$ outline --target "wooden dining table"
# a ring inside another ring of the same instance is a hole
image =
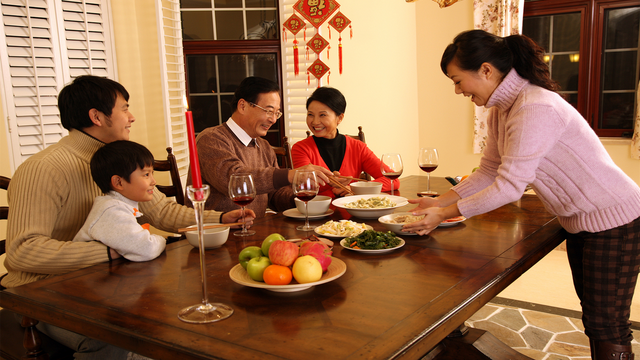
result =
[[[305,220],[286,216],[281,213],[268,215],[255,221],[252,227],[257,233],[249,237],[230,236],[222,247],[205,251],[207,293],[209,301],[227,304],[234,309],[233,316],[221,321],[202,325],[183,322],[176,316],[182,308],[201,302],[203,297],[199,261],[199,252],[185,240],[170,244],[157,259],[147,262],[133,262],[121,259],[100,264],[0,292],[0,306],[20,314],[157,359],[410,359],[446,357],[447,351],[460,351],[464,346],[450,345],[456,338],[447,335],[459,335],[460,344],[472,345],[485,335],[464,336],[463,325],[466,320],[564,240],[561,227],[555,217],[547,212],[536,195],[524,195],[521,199],[486,214],[470,218],[454,226],[438,228],[425,236],[401,235],[406,244],[400,249],[384,253],[363,253],[343,248],[336,240],[332,255],[346,264],[346,273],[332,281],[300,291],[286,293],[240,285],[230,278],[230,271],[238,262],[238,254],[245,246],[258,245],[270,233],[280,233],[288,239],[306,237],[312,234],[294,229]],[[425,176],[409,176],[401,179],[401,187],[393,194],[413,199],[427,185]],[[317,227],[329,220],[349,219],[371,225],[375,230],[385,231],[384,226],[375,219],[365,220],[352,217],[342,209],[332,207],[334,214],[309,221]],[[443,194],[452,186],[442,178],[433,177],[430,187]],[[395,211],[405,211],[416,206],[407,205]]]

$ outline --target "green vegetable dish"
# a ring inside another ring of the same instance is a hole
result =
[[[373,230],[367,230],[356,236],[345,238],[345,242],[351,249],[362,249],[375,250],[395,248],[400,245],[401,240],[392,232],[381,232]]]

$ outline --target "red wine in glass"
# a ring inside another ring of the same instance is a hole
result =
[[[302,201],[305,202],[307,202],[311,200],[316,197],[317,193],[318,192],[310,191],[300,191],[296,193],[296,197]]]
[[[254,199],[254,197],[250,196],[241,196],[233,198],[232,197],[232,201],[238,205],[242,207],[244,207],[250,204]]]
[[[437,195],[437,192],[430,190],[430,173],[438,167],[439,161],[437,149],[433,148],[421,148],[419,152],[418,160],[418,164],[422,171],[426,171],[428,176],[427,183],[427,190],[418,194],[429,196]]]
[[[425,171],[425,172],[429,173],[435,170],[438,166],[438,164],[426,164],[424,165],[420,165],[421,170]]]
[[[384,176],[392,181],[398,178],[402,175],[402,172],[386,172],[388,173],[384,173]]]
[[[391,195],[395,194],[394,193],[394,180],[398,178],[402,175],[403,171],[403,165],[401,155],[397,153],[388,153],[382,155],[380,161],[381,171],[384,177],[388,178],[390,180],[391,190]]]
[[[292,186],[293,191],[296,197],[305,203],[305,225],[296,227],[297,230],[308,231],[313,230],[313,227],[309,225],[308,205],[308,201],[312,200],[318,194],[319,186],[315,171],[311,170],[305,170],[301,169],[295,171]]]

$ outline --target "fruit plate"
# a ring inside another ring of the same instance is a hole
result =
[[[319,281],[302,284],[294,283],[286,285],[269,285],[265,283],[252,280],[245,269],[239,264],[237,264],[230,270],[229,275],[232,281],[244,286],[264,289],[275,292],[295,292],[305,290],[317,285],[323,284],[334,280],[343,275],[346,271],[346,264],[338,258],[332,257],[332,261],[327,270]]]
[[[439,227],[447,227],[454,226],[466,220],[467,219],[463,216],[459,216],[457,217],[451,218],[444,221],[437,226]]]
[[[340,245],[344,248],[348,250],[359,252],[376,254],[389,252],[392,251],[396,250],[404,246],[406,241],[402,240],[404,239],[398,238],[400,240],[400,244],[397,246],[393,248],[387,249],[354,249],[349,247],[347,241],[346,243],[346,239],[341,240]]]

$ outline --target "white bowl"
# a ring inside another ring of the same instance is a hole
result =
[[[370,194],[368,195],[361,195],[349,196],[333,200],[333,205],[337,207],[345,209],[350,214],[355,217],[366,219],[376,219],[384,215],[392,214],[397,208],[407,205],[408,203],[407,198],[385,194],[380,194],[374,195]],[[349,208],[344,205],[362,199],[368,199],[375,197],[384,197],[388,198],[397,205],[387,208],[364,209],[354,208]]]
[[[381,194],[382,183],[378,182],[356,182],[350,184],[351,189],[355,195],[376,194]]]
[[[399,212],[401,213],[396,213],[382,216],[378,218],[378,221],[384,225],[387,229],[397,234],[402,235],[418,235],[415,233],[409,232],[405,232],[400,229],[406,224],[402,223],[391,223],[390,221],[395,218],[402,215],[412,215],[412,212]]]
[[[204,249],[212,249],[217,248],[221,246],[227,241],[229,233],[230,227],[222,227],[220,228],[208,229],[204,230],[203,237]],[[186,237],[189,243],[193,246],[197,248],[199,247],[198,233],[197,230],[186,232]],[[212,224],[203,224],[206,225],[214,225]]]
[[[327,196],[319,195],[308,202],[308,211],[309,215],[319,215],[324,214],[328,210],[331,203],[331,197]],[[305,204],[304,202],[296,198],[295,197],[296,208],[301,214],[306,215]]]

